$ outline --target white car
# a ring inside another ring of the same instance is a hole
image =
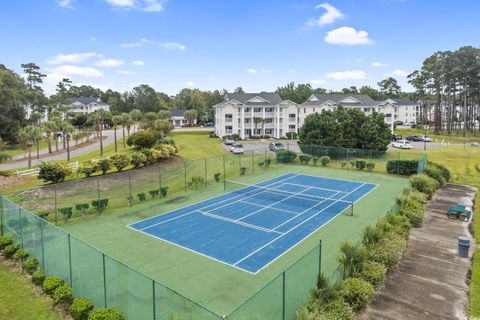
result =
[[[227,138],[224,140],[224,144],[227,145],[233,145],[234,141],[234,140],[230,138]]]
[[[236,143],[235,143],[232,151],[230,151],[234,154],[243,154],[245,151],[242,144]]]
[[[392,143],[392,147],[396,148],[405,149],[411,149],[412,147],[412,145],[410,141],[406,140],[397,140]]]
[[[420,138],[419,140],[423,142],[430,142],[432,141],[430,137],[426,136],[422,136],[418,137]]]
[[[242,147],[242,144],[234,142],[234,143],[230,145],[229,150],[231,152],[233,152],[236,147],[238,146]]]

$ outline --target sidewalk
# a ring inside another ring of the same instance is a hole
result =
[[[411,231],[407,250],[400,263],[399,267],[388,276],[383,288],[376,295],[373,302],[359,318],[363,320],[384,319],[394,320],[407,319],[466,319],[465,306],[468,300],[467,293],[467,273],[471,265],[471,259],[457,257],[457,236],[471,236],[468,230],[468,223],[455,220],[449,220],[446,215],[447,208],[457,202],[471,208],[475,197],[476,189],[472,187],[455,185],[448,185],[437,192],[434,198],[428,202],[423,227]],[[470,248],[470,258],[474,249]]]

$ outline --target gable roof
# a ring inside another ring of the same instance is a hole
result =
[[[345,106],[374,106],[379,104],[367,95],[361,94],[345,94],[329,93],[324,94],[314,94],[305,102],[300,106],[314,106],[323,104],[329,101],[335,104]]]
[[[281,97],[276,93],[226,93],[225,98],[226,101],[235,100],[244,104],[253,104],[272,105],[276,105],[282,102]],[[257,97],[261,99],[266,101],[264,102],[247,102]]]
[[[387,101],[390,100],[394,102],[394,104],[399,105],[416,105],[418,104],[408,99],[399,99],[389,98],[391,99],[387,99]]]
[[[183,117],[185,112],[189,110],[186,109],[178,109],[174,110],[171,110],[172,116],[175,117]]]
[[[71,97],[66,99],[71,103],[77,102],[81,103],[85,105],[95,102],[95,103],[104,104],[103,102],[99,101],[98,102],[99,98],[93,97]]]

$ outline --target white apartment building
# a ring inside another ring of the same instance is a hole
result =
[[[294,102],[287,100],[282,100],[278,94],[274,93],[226,93],[224,101],[214,106],[215,114],[215,134],[221,137],[233,134],[237,134],[243,139],[253,136],[268,136],[278,138],[286,136],[286,132],[297,132],[298,128],[298,105]]]
[[[101,109],[106,111],[110,111],[110,106],[102,101],[98,98],[92,97],[73,97],[67,99],[70,103],[63,105],[70,111],[68,112],[89,114]]]
[[[313,94],[303,103],[299,105],[289,100],[282,100],[277,93],[250,93],[238,94],[226,93],[224,101],[214,106],[215,112],[215,133],[220,137],[237,134],[243,139],[253,136],[267,135],[276,138],[285,137],[287,132],[298,132],[308,114],[320,113],[324,110],[333,111],[338,107],[359,109],[368,115],[374,112],[384,113],[385,121],[393,130],[394,122],[401,121],[405,124],[415,124],[419,110],[419,104],[408,100],[398,99],[388,99],[382,102],[375,101],[370,96],[359,94],[338,94],[334,93],[322,94]]]

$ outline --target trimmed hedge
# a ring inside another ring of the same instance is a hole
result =
[[[26,273],[31,274],[32,274],[38,269],[39,263],[38,259],[34,258],[35,257],[31,257],[27,259],[26,259],[22,266],[22,268]]]
[[[342,299],[351,306],[354,311],[360,311],[364,306],[372,301],[375,292],[374,288],[372,284],[362,279],[358,278],[347,278],[342,284],[339,294]]]
[[[121,312],[115,309],[111,308],[107,308],[105,309],[101,309],[91,312],[88,317],[88,320],[125,320],[125,318]]]
[[[412,188],[427,195],[427,198],[430,199],[432,198],[435,192],[439,187],[439,183],[435,180],[426,175],[414,175],[410,180],[410,184]]]
[[[364,280],[368,282],[374,286],[374,288],[378,288],[382,284],[385,279],[387,270],[383,264],[373,261],[368,261],[364,266],[363,270],[353,275],[353,276]]]
[[[434,179],[438,182],[440,186],[444,186],[446,183],[447,182],[441,171],[438,167],[431,165],[427,165],[425,169],[424,170],[424,174]]]
[[[297,156],[297,155],[295,152],[284,149],[283,149],[276,151],[276,159],[278,163],[289,163],[294,161]]]
[[[61,279],[57,277],[47,277],[43,282],[43,288],[44,292],[50,295],[54,295],[53,294],[57,288],[65,284],[64,280]]]
[[[428,161],[428,165],[432,166],[436,168],[440,171],[442,175],[445,179],[446,182],[449,182],[451,179],[451,172],[445,166],[438,163]]]
[[[370,247],[368,251],[369,260],[377,262],[382,264],[386,267],[387,271],[391,270],[397,265],[401,258],[406,248],[407,243],[405,238],[401,236],[391,232],[386,234],[385,238],[379,241],[377,245]]]
[[[53,297],[54,304],[62,304],[69,305],[72,303],[73,299],[73,290],[66,284],[64,284],[59,286],[55,289],[52,297]]]
[[[13,244],[13,238],[10,236],[1,236],[0,239],[0,251],[2,251],[8,246],[12,244]]]
[[[386,169],[388,173],[392,174],[396,174],[409,176],[417,173],[418,169],[418,160],[391,160],[387,161]]]
[[[78,299],[74,299],[68,310],[68,312],[72,317],[75,320],[87,320],[90,312],[92,311],[94,306],[90,300],[86,298],[76,298]]]
[[[46,277],[44,271],[40,270],[36,270],[32,275],[32,283],[35,285],[39,286],[43,286],[44,281]]]

